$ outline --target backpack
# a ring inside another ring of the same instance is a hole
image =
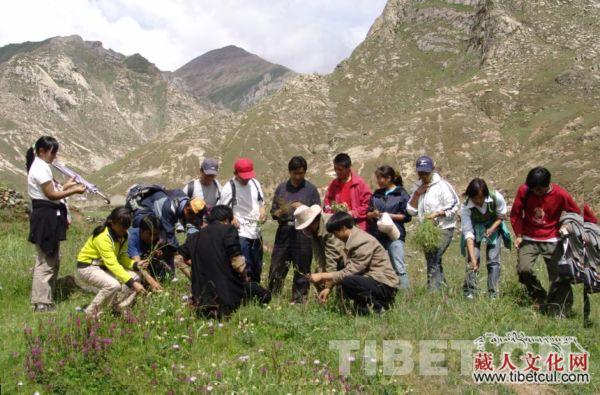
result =
[[[156,184],[135,184],[127,190],[125,207],[129,209],[133,213],[139,210],[149,210],[153,212],[156,217],[160,220],[162,219],[162,209],[163,205],[168,198],[171,202],[171,211],[177,216],[178,209],[181,201],[189,198],[180,190],[166,190],[163,186]],[[151,208],[142,205],[143,200],[153,195],[158,192],[163,192],[166,196],[160,199],[156,200]]]
[[[231,187],[232,192],[232,196],[230,201],[228,204],[232,209],[236,204],[237,206],[236,189],[235,184],[233,179],[232,178],[229,182]],[[259,202],[263,202],[263,198],[256,182],[254,179],[250,179],[250,181],[255,187],[257,191],[258,196],[258,200]]]
[[[193,194],[195,189],[195,181],[197,180],[191,180],[187,185],[187,196],[191,199],[193,198]],[[217,199],[215,200],[219,201],[221,197],[219,186],[216,180],[214,178],[213,180],[213,184],[215,187],[217,191]]]
[[[167,193],[166,189],[162,186],[157,184],[134,184],[127,190],[125,207],[133,212],[143,208],[141,202],[146,198],[151,196],[155,193],[160,191],[166,193]]]

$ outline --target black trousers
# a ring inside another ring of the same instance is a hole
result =
[[[273,294],[277,294],[281,292],[284,280],[288,273],[290,262],[294,268],[292,292],[292,301],[297,302],[301,302],[305,301],[309,290],[309,283],[304,274],[310,273],[312,258],[312,243],[311,239],[301,232],[295,230],[293,226],[285,225],[280,225],[276,234],[274,247],[271,259],[271,264],[269,272],[269,288]]]
[[[369,306],[371,306],[374,312],[379,312],[392,306],[395,299],[396,289],[379,282],[369,277],[360,275],[350,275],[341,280],[342,297],[352,300],[354,303],[355,312],[360,315],[364,315],[369,313]]]
[[[197,308],[197,314],[199,317],[214,318],[218,319],[227,317],[234,313],[241,304],[254,301],[261,304],[268,304],[271,300],[271,292],[262,287],[258,282],[248,282],[243,284],[244,293],[239,305],[224,305],[202,306]]]

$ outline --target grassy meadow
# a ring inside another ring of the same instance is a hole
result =
[[[4,222],[0,224],[0,379],[2,393],[197,393],[335,393],[339,392],[368,393],[596,393],[600,392],[598,327],[583,329],[581,292],[576,292],[575,317],[561,320],[540,315],[524,302],[524,294],[517,282],[515,254],[503,250],[502,298],[490,301],[484,293],[473,301],[462,298],[464,266],[456,237],[444,261],[448,288],[441,294],[429,294],[425,288],[425,261],[408,240],[407,259],[412,290],[398,294],[395,308],[379,316],[355,317],[348,314],[335,299],[322,307],[312,297],[306,305],[289,305],[291,272],[283,295],[276,297],[268,307],[249,305],[241,308],[229,320],[220,322],[195,318],[187,304],[189,281],[181,274],[178,282],[166,284],[166,292],[139,299],[129,314],[118,318],[105,313],[98,321],[87,321],[77,308],[89,302],[93,296],[78,290],[58,296],[57,313],[32,314],[29,304],[34,247],[26,241],[28,226],[25,222]],[[472,340],[488,331],[502,335],[509,330],[520,330],[529,335],[574,335],[590,354],[591,385],[513,385],[509,386],[475,385],[470,375],[460,375],[461,353],[450,348],[440,351],[446,356],[437,365],[448,369],[447,375],[423,375],[418,356],[419,340]],[[384,339],[409,341],[413,347],[414,370],[406,375],[386,375],[381,362],[382,343]],[[61,276],[75,273],[75,256],[94,225],[80,220],[69,230],[69,240],[62,244]],[[351,355],[349,374],[341,376],[338,371],[339,355],[328,346],[330,340],[359,340],[362,347]],[[363,352],[364,341],[377,341],[376,366],[371,354]],[[265,243],[272,243],[275,225],[267,224],[265,231]],[[593,306],[592,320],[600,323],[600,308]],[[483,265],[479,286],[485,287],[485,269]],[[542,278],[547,279],[543,265],[537,266]],[[269,260],[266,256],[263,283],[268,272]]]

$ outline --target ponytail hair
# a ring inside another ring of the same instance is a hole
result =
[[[126,228],[130,227],[132,220],[131,215],[131,211],[123,206],[120,206],[113,209],[105,221],[104,224],[95,228],[92,234],[93,237],[96,237],[102,233],[106,228],[112,224],[116,223]]]
[[[27,150],[26,155],[26,168],[28,173],[34,160],[36,155],[38,155],[41,149],[45,151],[49,151],[54,154],[58,151],[59,147],[59,143],[54,137],[50,136],[43,136],[38,139],[34,145]]]
[[[403,185],[403,180],[401,175],[395,171],[392,167],[387,165],[383,165],[383,166],[378,167],[375,171],[376,176],[381,177],[390,178],[391,181],[394,185],[402,187]]]

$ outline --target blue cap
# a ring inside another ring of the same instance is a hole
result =
[[[419,172],[424,172],[429,173],[433,171],[434,167],[434,163],[432,158],[428,156],[422,156],[417,159],[416,164],[416,171]]]

